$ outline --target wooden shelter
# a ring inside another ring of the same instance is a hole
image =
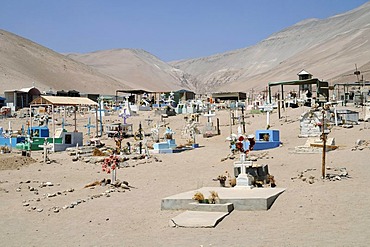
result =
[[[53,107],[52,108],[52,113],[54,113],[54,107],[57,106],[73,106],[75,109],[74,114],[75,114],[74,118],[75,122],[75,131],[77,131],[77,120],[76,116],[77,106],[85,106],[94,107],[96,110],[96,132],[98,137],[98,103],[97,103],[92,100],[88,98],[75,97],[53,96],[49,96],[41,95],[41,96],[37,98],[32,101],[30,107],[35,106],[40,106],[44,105]],[[54,123],[54,115],[53,118],[53,127],[55,130]]]
[[[310,85],[316,85],[316,96],[317,102],[321,103],[329,101],[329,84],[328,82],[320,81],[320,80],[316,78],[311,78],[313,79],[297,80],[290,81],[270,82],[268,83],[269,97],[269,102],[272,103],[271,88],[271,87],[276,86],[280,86],[281,88],[282,98],[284,98],[284,86],[299,85],[297,86]]]

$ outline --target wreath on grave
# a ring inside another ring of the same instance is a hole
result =
[[[245,137],[241,135],[236,139],[231,140],[231,148],[234,144],[235,146],[235,148],[231,151],[235,152],[246,153],[244,154],[248,155],[248,153],[254,149],[254,146],[256,142],[254,136],[252,135]],[[244,143],[246,140],[246,138],[249,142],[249,148],[245,150],[244,147]]]
[[[107,172],[107,174],[109,174],[117,168],[118,164],[118,156],[112,155],[110,156],[105,158],[103,163],[102,166],[102,170],[103,172]]]

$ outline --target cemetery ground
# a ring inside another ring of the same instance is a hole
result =
[[[299,117],[303,110],[289,108],[282,119],[277,119],[277,113],[271,114],[270,128],[280,130],[282,146],[275,149],[260,151],[252,151],[251,155],[259,157],[257,164],[268,164],[270,173],[275,176],[277,188],[287,188],[267,211],[234,211],[214,228],[175,228],[169,226],[169,220],[181,211],[161,211],[161,199],[179,193],[204,187],[219,187],[219,182],[212,180],[227,171],[232,173],[234,159],[224,159],[230,153],[229,144],[225,139],[230,134],[229,111],[216,111],[216,118],[220,119],[221,135],[209,138],[197,137],[200,148],[173,154],[153,154],[150,159],[127,160],[127,167],[117,169],[117,178],[128,182],[130,187],[112,189],[108,186],[83,187],[87,184],[112,176],[101,171],[101,164],[86,163],[80,160],[74,162],[67,152],[50,153],[50,164],[42,163],[42,151],[32,152],[33,162],[16,153],[0,155],[0,246],[368,246],[370,218],[369,210],[370,200],[369,176],[370,172],[370,124],[362,122],[352,128],[333,127],[328,137],[334,137],[339,148],[326,154],[327,174],[339,175],[343,167],[349,176],[322,180],[321,175],[322,154],[295,154],[294,148],[305,143],[306,138],[299,138]],[[246,118],[246,134],[254,134],[255,130],[265,128],[266,114],[255,114]],[[185,121],[181,114],[165,120],[175,132],[176,144],[183,144],[186,140],[180,137]],[[144,120],[148,115],[157,122],[157,117],[151,112],[140,112],[140,116],[134,116],[127,120],[133,124],[136,131],[141,120],[144,130],[149,128]],[[78,129],[86,131],[83,126],[87,123],[87,116],[78,118]],[[14,129],[20,128],[25,119],[11,119]],[[105,137],[101,139],[108,146],[114,147],[114,141]],[[358,139],[367,141],[360,147],[355,147]],[[206,122],[206,117],[200,117],[201,125]],[[113,122],[114,117],[107,117],[106,121]],[[123,141],[135,142],[132,137]],[[0,126],[8,123],[3,121]],[[9,156],[14,163],[9,162]]]

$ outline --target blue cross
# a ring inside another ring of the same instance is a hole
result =
[[[88,120],[88,124],[83,126],[86,127],[88,129],[88,133],[87,133],[90,137],[90,130],[91,128],[95,128],[95,126],[91,124],[91,119],[89,116]]]

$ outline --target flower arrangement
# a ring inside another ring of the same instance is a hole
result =
[[[110,156],[105,158],[103,163],[102,166],[102,170],[103,172],[107,172],[107,174],[108,174],[112,173],[110,172],[116,169],[118,165],[118,156],[112,155]]]

